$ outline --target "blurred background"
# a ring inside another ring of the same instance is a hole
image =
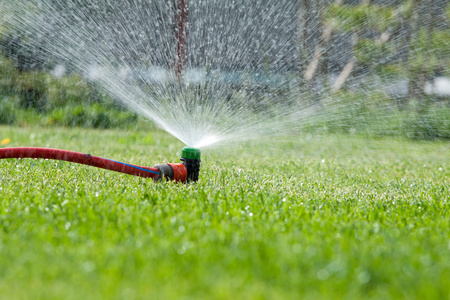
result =
[[[106,1],[102,4],[79,0],[61,1],[56,0],[24,1],[3,0],[0,9],[0,124],[108,128],[112,127],[137,128],[142,121],[138,114],[130,110],[124,101],[120,101],[96,80],[104,57],[116,63],[126,81],[158,91],[178,80],[181,73],[185,84],[202,86],[212,81],[218,82],[231,94],[244,94],[243,98],[260,109],[272,102],[294,102],[304,107],[313,105],[317,118],[311,118],[301,126],[302,131],[312,133],[338,133],[398,136],[415,139],[450,139],[450,6],[448,0],[387,0],[323,1],[301,0],[257,1],[250,0],[232,1],[140,1],[134,0]],[[78,37],[76,28],[83,32]],[[91,60],[82,60],[87,55]]]

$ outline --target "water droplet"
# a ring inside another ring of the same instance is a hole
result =
[[[95,270],[95,263],[91,261],[84,262],[82,266],[85,272],[89,273]]]
[[[329,277],[329,273],[326,269],[322,269],[318,271],[317,275],[318,279],[324,281],[322,280],[327,280]]]
[[[369,282],[371,279],[371,274],[366,271],[364,271],[358,274],[358,279],[361,284],[365,284]]]
[[[177,250],[177,253],[180,255],[182,255],[186,253],[187,249],[184,245],[182,247]]]

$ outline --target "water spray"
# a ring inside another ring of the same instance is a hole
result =
[[[200,158],[201,154],[200,150],[192,147],[183,147],[181,155],[181,163],[177,163],[159,164],[152,167],[141,166],[117,161],[87,154],[71,151],[58,149],[31,147],[18,147],[16,148],[6,148],[0,149],[0,159],[13,158],[20,159],[24,158],[43,159],[48,159],[65,161],[92,166],[109,170],[146,178],[151,178],[157,181],[165,179],[188,183],[198,181],[200,166]]]

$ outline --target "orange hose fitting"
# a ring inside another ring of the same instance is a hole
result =
[[[187,175],[187,170],[184,164],[182,163],[170,163],[166,165],[169,165],[173,170],[173,180],[179,182],[185,182],[187,179],[188,173]]]

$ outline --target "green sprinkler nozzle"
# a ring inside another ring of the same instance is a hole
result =
[[[187,181],[190,182],[194,182],[198,181],[199,174],[200,170],[200,162],[201,152],[199,149],[191,147],[186,146],[182,150],[180,159],[186,168],[187,170]]]

